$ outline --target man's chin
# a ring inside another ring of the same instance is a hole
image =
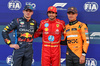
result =
[[[54,20],[54,18],[50,18],[50,20]]]
[[[72,20],[74,19],[70,19],[68,20]]]
[[[31,18],[27,16],[26,18]]]
[[[52,17],[54,18],[50,18],[50,20],[54,20],[56,18]]]

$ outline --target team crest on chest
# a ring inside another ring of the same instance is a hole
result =
[[[56,24],[56,27],[59,27],[59,24]]]

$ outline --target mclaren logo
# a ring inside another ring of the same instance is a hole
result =
[[[68,4],[66,3],[55,3],[53,6],[57,7],[57,10],[68,10],[63,8]]]

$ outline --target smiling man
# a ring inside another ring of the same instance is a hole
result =
[[[60,51],[61,53],[60,48],[61,34],[64,30],[65,22],[61,20],[57,19],[56,20],[57,14],[57,8],[53,6],[50,6],[47,11],[48,18],[44,20],[42,20],[39,27],[34,35],[34,38],[39,37],[42,32],[42,43],[43,41],[42,48],[42,60],[41,58],[42,62],[41,66],[60,66],[60,54],[61,56]]]
[[[31,18],[31,17],[33,14],[33,7],[30,5],[26,5],[24,8],[23,12],[24,16],[20,18],[14,19],[12,21],[8,26],[6,26],[2,32],[2,35],[6,43],[12,48],[14,48],[13,55],[12,63],[11,66],[31,66],[32,61],[33,57],[33,50],[32,46],[33,42],[32,44],[33,40],[33,35],[37,28],[36,21]],[[15,32],[15,44],[13,44],[12,45],[11,40],[8,34],[14,30]]]
[[[67,13],[67,14],[69,21],[69,25],[68,23],[65,27],[64,36],[64,41],[61,41],[62,46],[63,45],[67,45],[66,60],[66,66],[85,66],[85,57],[88,49],[89,43],[88,29],[87,25],[77,20],[78,13],[76,8],[74,7],[69,7]]]

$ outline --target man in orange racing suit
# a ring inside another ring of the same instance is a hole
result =
[[[42,66],[60,66],[60,51],[61,53],[60,49],[61,35],[61,34],[64,30],[65,22],[61,20],[57,19],[56,20],[57,12],[57,8],[53,6],[50,6],[48,9],[47,13],[48,17],[47,19],[41,21],[40,25],[35,34],[34,33],[34,38],[39,37],[42,32],[42,43],[43,41],[42,48],[42,60],[41,58],[42,62]]]
[[[61,41],[62,46],[63,45],[67,45],[68,47],[67,46],[66,59],[66,66],[85,66],[85,58],[89,44],[88,29],[87,25],[77,20],[76,18],[78,14],[77,13],[77,9],[74,7],[69,7],[67,13],[67,14],[69,21],[69,25],[68,23],[65,27],[64,34],[64,41]]]

